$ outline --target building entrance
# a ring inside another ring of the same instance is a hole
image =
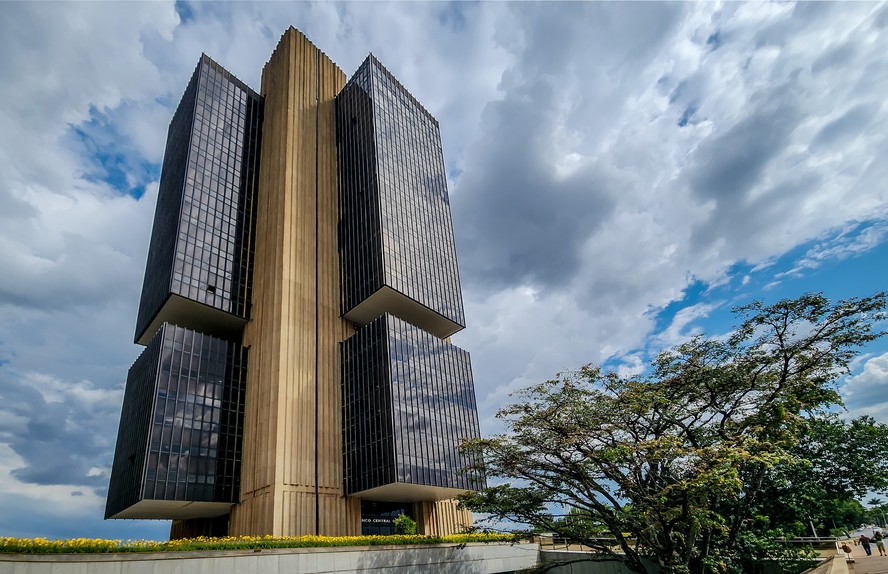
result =
[[[395,534],[395,526],[394,521],[399,515],[403,514],[415,520],[413,508],[413,504],[407,503],[400,503],[373,501],[362,500],[361,505],[361,515],[362,535],[388,535]]]

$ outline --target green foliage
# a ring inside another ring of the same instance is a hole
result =
[[[810,547],[787,544],[783,541],[787,533],[781,530],[764,530],[756,532],[751,530],[745,530],[738,536],[736,551],[726,560],[722,561],[725,573],[734,574],[744,574],[755,571],[755,564],[771,561],[779,562],[784,572],[800,572],[812,567],[816,564],[817,553]]]
[[[769,513],[773,522],[797,535],[811,534],[809,525],[798,522],[800,517],[815,524],[820,534],[830,529],[852,529],[861,523],[875,521],[873,516],[856,499],[871,491],[882,491],[888,488],[888,425],[876,422],[872,417],[864,416],[849,422],[842,420],[835,414],[806,417],[796,445],[791,449],[794,462],[770,470],[763,479],[761,499],[767,501]],[[880,507],[875,507],[876,517]]]
[[[255,536],[211,538],[203,537],[162,542],[150,541],[129,541],[79,538],[66,540],[26,539],[0,537],[0,553],[47,554],[70,554],[170,552],[212,550],[250,550],[276,548],[286,548],[424,544],[517,542],[514,534],[501,534],[474,533],[436,537],[412,535],[331,537],[323,536],[283,537]]]
[[[611,537],[605,526],[588,512],[575,508],[571,508],[566,516],[558,520],[558,528],[563,531],[568,531],[574,533],[579,537],[586,538],[604,538]]]
[[[395,532],[399,535],[412,535],[416,534],[417,525],[415,521],[406,515],[401,514],[394,520]]]
[[[627,566],[639,573],[647,572],[641,556],[655,558],[662,573],[740,572],[752,559],[801,559],[794,549],[768,542],[778,533],[786,535],[788,521],[771,521],[767,493],[783,473],[806,473],[813,481],[834,480],[823,488],[842,488],[846,494],[888,479],[884,466],[875,463],[866,477],[840,477],[834,472],[812,472],[815,463],[805,457],[804,436],[820,442],[818,422],[831,420],[824,412],[842,403],[834,385],[862,345],[884,334],[872,329],[887,304],[884,294],[832,304],[819,294],[766,306],[759,302],[734,309],[743,321],[728,339],[697,338],[659,355],[645,378],[626,378],[591,365],[524,390],[516,402],[497,413],[509,430],[506,434],[467,442],[463,447],[476,456],[477,468],[497,483],[484,491],[461,496],[461,502],[471,510],[573,539],[606,554],[623,553]],[[855,459],[846,461],[848,469],[856,468]]]

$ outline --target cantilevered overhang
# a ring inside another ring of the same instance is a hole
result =
[[[174,501],[143,499],[112,516],[106,517],[113,519],[153,519],[180,520],[198,518],[209,518],[221,516],[229,513],[232,506],[232,503],[180,501]]]
[[[398,317],[442,339],[446,338],[463,329],[464,327],[387,285],[384,285],[370,296],[347,312],[344,317],[359,326],[363,326],[376,319],[386,312]]]
[[[389,502],[413,502],[451,499],[469,490],[432,486],[410,483],[397,482],[354,493],[350,495],[366,500]]]
[[[146,346],[165,322],[215,337],[238,342],[243,329],[247,321],[235,315],[212,307],[206,304],[171,293],[145,330],[136,337],[135,343]]]

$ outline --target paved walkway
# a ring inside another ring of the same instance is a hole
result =
[[[872,556],[867,556],[861,545],[852,545],[853,550],[852,556],[856,562],[848,564],[848,571],[852,574],[888,574],[888,556],[879,556],[875,543],[871,545],[872,552]],[[837,559],[842,559],[838,556]]]

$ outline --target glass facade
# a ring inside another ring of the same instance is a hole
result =
[[[382,502],[361,500],[361,535],[380,535],[385,536],[395,534],[395,519],[400,515],[405,515],[415,520],[412,504]]]
[[[387,313],[359,330],[343,344],[343,407],[346,492],[352,494],[392,483],[412,484],[464,490],[476,490],[483,486],[483,476],[463,472],[473,461],[457,449],[464,439],[480,436],[469,353]]]
[[[188,164],[188,158],[199,74],[200,64],[191,78],[169,127],[147,260],[136,324],[135,340],[138,342],[169,295],[172,270],[174,265],[183,185]],[[152,337],[153,332],[146,335]]]
[[[337,97],[337,139],[340,163],[341,214],[339,240],[342,269],[342,312],[361,327],[342,345],[344,450],[346,493],[374,497],[366,491],[397,484],[453,490],[474,490],[483,486],[483,477],[464,473],[470,462],[457,448],[464,439],[480,436],[468,353],[440,339],[464,327],[465,322],[438,123],[371,54]],[[427,489],[409,487],[397,494],[387,490],[382,500],[416,500],[437,494]]]
[[[473,462],[457,449],[463,439],[480,436],[469,354],[442,339],[464,327],[465,321],[438,123],[371,54],[336,98],[336,149],[339,172],[318,175],[339,180],[340,219],[336,237],[319,227],[318,245],[336,245],[319,257],[341,257],[341,315],[361,328],[341,344],[340,321],[319,321],[314,344],[340,345],[343,427],[343,443],[316,454],[318,460],[344,460],[344,494],[362,496],[362,529],[368,533],[389,534],[395,516],[420,510],[411,503],[438,500],[483,487],[484,476],[463,472]],[[170,124],[135,334],[136,341],[147,346],[129,371],[106,508],[106,518],[176,518],[175,535],[227,529],[227,515],[239,501],[247,353],[241,344],[251,310],[259,157],[264,99],[203,54]],[[301,436],[285,451],[268,452],[290,465],[309,448]],[[257,390],[281,374],[254,368]],[[389,485],[410,492],[381,496]],[[377,501],[359,494],[376,488]],[[278,125],[270,133],[286,133]]]
[[[382,254],[382,237],[378,180],[376,174],[377,166],[369,68],[365,62],[337,97],[337,135],[341,177],[340,186],[342,191],[339,235],[343,282],[342,289],[342,309],[344,313],[356,306],[380,288],[385,281]]]
[[[337,125],[339,146],[342,198],[340,237],[343,271],[343,311],[345,315],[383,286],[387,286],[462,327],[465,323],[439,128],[438,123],[372,55],[364,62],[337,98]]]
[[[159,323],[157,317],[171,293],[243,319],[249,319],[256,195],[262,106],[260,96],[204,55],[199,63],[170,125],[154,223],[136,330],[136,341],[154,335],[146,330]],[[212,330],[212,323],[196,322],[200,314],[194,313],[194,321],[184,318],[188,326]]]
[[[163,336],[159,332],[140,355],[129,370],[126,383],[109,488],[106,503],[105,518],[110,518],[140,501],[143,497],[145,465],[147,457],[146,447],[152,419],[152,409],[156,392],[155,383],[157,377],[160,354],[163,346]]]
[[[189,518],[218,515],[238,500],[247,351],[240,346],[242,328],[249,317],[262,104],[260,96],[204,54],[197,65],[170,124],[136,329],[136,340],[148,346],[129,371],[105,515],[126,518]],[[181,512],[187,502],[189,511]]]
[[[143,501],[172,501],[233,503],[238,502],[247,351],[239,345],[173,325],[165,324],[131,368],[128,376],[105,516],[110,518]],[[124,517],[153,517],[151,507],[143,505],[143,509],[131,511]]]

